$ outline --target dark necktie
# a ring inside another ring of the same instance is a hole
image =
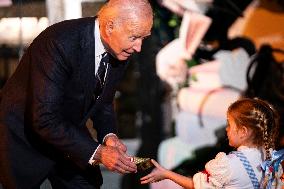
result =
[[[106,71],[107,69],[107,65],[109,60],[109,56],[107,52],[106,52],[102,54],[102,58],[100,62],[99,67],[96,74],[95,75],[96,81],[95,94],[95,98],[97,99],[101,93],[105,82],[104,80],[105,80]]]

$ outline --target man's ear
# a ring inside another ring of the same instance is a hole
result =
[[[114,22],[112,19],[108,21],[107,22],[105,28],[106,26],[105,30],[106,28],[106,33],[109,37],[110,36],[114,28]]]

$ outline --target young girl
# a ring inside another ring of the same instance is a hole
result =
[[[229,141],[229,145],[238,149],[227,155],[222,152],[218,153],[214,159],[208,162],[205,166],[205,170],[196,174],[191,178],[183,176],[166,169],[159,165],[156,161],[152,160],[152,163],[157,167],[152,172],[141,179],[141,183],[143,184],[156,182],[165,179],[169,179],[187,189],[198,188],[202,189],[209,188],[228,188],[248,189],[269,188],[277,184],[277,188],[280,188],[281,182],[279,177],[277,175],[273,169],[261,165],[266,159],[266,162],[270,162],[273,154],[271,150],[274,149],[275,139],[278,132],[278,115],[269,104],[259,99],[252,99],[244,98],[235,102],[228,108],[227,115],[228,124],[226,130]],[[265,176],[264,172],[270,172],[269,175]],[[277,179],[274,178],[276,174]]]

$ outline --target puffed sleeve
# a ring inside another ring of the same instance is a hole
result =
[[[217,188],[215,189],[223,188],[228,182],[229,184],[230,178],[232,173],[229,167],[229,162],[228,158],[225,153],[221,152],[216,155],[215,159],[210,160],[205,166],[205,171],[201,172],[195,174],[193,178],[194,184],[195,189],[210,189]]]

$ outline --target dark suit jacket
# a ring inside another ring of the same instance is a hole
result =
[[[126,66],[126,62],[112,63],[109,68],[104,88],[99,99],[94,102],[95,78],[95,51],[94,28],[95,18],[83,18],[61,22],[46,29],[34,40],[22,58],[14,74],[7,82],[2,91],[2,98],[0,108],[0,130],[1,134],[0,147],[0,173],[3,184],[15,184],[19,188],[29,188],[46,177],[50,169],[55,163],[67,161],[72,162],[82,169],[86,169],[89,159],[105,135],[111,132],[116,133],[113,103],[116,85],[121,78]],[[85,123],[90,116],[93,120],[94,126],[97,131],[99,142],[95,142],[87,131]]]

